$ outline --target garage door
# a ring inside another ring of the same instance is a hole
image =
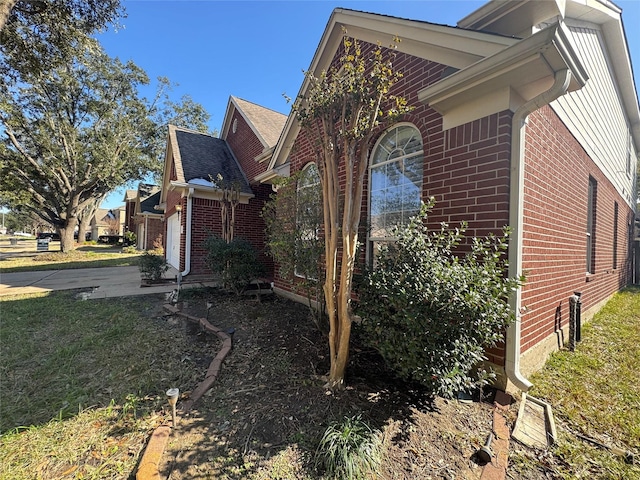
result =
[[[166,254],[167,261],[170,265],[179,270],[180,266],[180,232],[179,217],[177,213],[168,218],[167,225],[167,256]]]

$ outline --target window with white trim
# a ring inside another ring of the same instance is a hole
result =
[[[319,171],[315,163],[309,163],[303,169],[297,182],[296,201],[296,231],[299,248],[306,250],[319,251],[320,240],[319,231],[322,220],[322,197]],[[312,256],[306,255],[302,252],[296,252],[296,259],[295,274],[300,277],[308,278],[316,275],[317,265]]]
[[[399,124],[386,131],[378,141],[373,150],[370,164],[369,201],[369,253],[371,258],[375,255],[378,246],[383,242],[393,241],[391,230],[393,226],[407,223],[409,218],[419,213],[422,195],[423,173],[423,147],[421,133],[411,124]]]

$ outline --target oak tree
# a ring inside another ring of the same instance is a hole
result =
[[[143,179],[149,172],[158,171],[167,122],[178,119],[171,113],[177,110],[180,115],[180,124],[198,128],[207,123],[208,115],[200,105],[187,98],[185,102],[172,102],[167,96],[168,81],[162,78],[157,93],[150,101],[140,94],[139,88],[150,83],[146,73],[131,61],[124,63],[107,55],[95,41],[90,48],[82,41],[76,45],[76,53],[71,62],[51,69],[46,74],[22,72],[19,82],[0,88],[0,191],[19,189],[21,202],[12,206],[35,213],[60,231],[62,252],[74,249],[74,232],[80,214],[93,202],[126,182]]]

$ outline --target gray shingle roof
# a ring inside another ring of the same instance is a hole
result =
[[[140,213],[150,213],[157,214],[162,213],[157,210],[156,211],[154,207],[160,203],[161,192],[156,186],[157,192],[149,196],[143,200],[141,197],[140,208]]]
[[[241,192],[249,194],[253,193],[246,179],[230,149],[225,141],[205,134],[174,127],[179,155],[175,155],[176,161],[180,161],[185,183],[195,179],[216,180],[219,174],[226,184],[239,184]]]

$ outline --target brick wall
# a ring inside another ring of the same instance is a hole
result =
[[[628,225],[634,216],[632,211],[559,119],[550,107],[545,107],[529,116],[526,141],[524,244],[523,268],[527,273],[527,282],[523,290],[522,301],[527,310],[522,319],[522,352],[527,350],[562,327],[567,327],[569,318],[569,298],[575,290],[582,292],[582,312],[588,311],[630,282],[631,268],[629,257]],[[589,177],[594,178],[597,183],[594,249],[595,263],[592,275],[586,275],[586,260],[587,204]],[[614,203],[618,202],[617,265],[613,266]]]
[[[137,236],[139,232],[138,226],[142,224],[145,228],[147,232],[146,237],[146,244],[142,245],[143,250],[152,250],[155,248],[154,243],[158,237],[160,240],[160,244],[164,247],[165,235],[165,226],[163,221],[159,218],[150,217],[146,222],[145,217],[139,216],[141,217],[134,217],[132,226],[130,228]],[[138,239],[139,242],[142,239]]]
[[[237,126],[235,134],[231,128],[225,139],[233,152],[250,183],[254,183],[253,180],[255,176],[265,171],[266,167],[265,163],[259,163],[255,161],[255,157],[262,153],[264,147],[242,115],[238,111],[234,111],[232,122],[237,122]]]
[[[446,131],[442,131],[442,118],[438,113],[417,99],[418,91],[440,79],[445,66],[400,53],[394,62],[395,67],[404,73],[404,78],[395,86],[394,93],[405,97],[415,109],[402,120],[411,123],[422,133],[424,154],[423,183],[423,200],[435,196],[436,204],[429,218],[429,227],[437,229],[443,221],[456,226],[462,221],[469,222],[469,235],[485,235],[490,232],[498,232],[508,223],[509,193],[510,124],[511,116],[509,112],[497,114]],[[311,161],[315,161],[310,141],[303,130],[298,136],[290,156],[292,172],[298,171]],[[360,240],[364,242],[366,238],[365,226],[368,222],[368,178],[365,178]],[[277,277],[276,285],[286,290],[292,290],[291,282]]]
[[[269,196],[272,188],[268,185],[258,185],[253,188],[255,196],[248,204],[239,204],[236,209],[234,234],[235,238],[242,238],[250,242],[258,250],[260,260],[267,269],[267,278],[271,278],[273,274],[273,262],[267,255],[265,251],[265,226],[261,216],[262,207]],[[220,236],[222,232],[220,203],[216,200],[194,198],[192,208],[191,274],[211,274],[206,265],[206,251],[203,244],[210,235]]]

